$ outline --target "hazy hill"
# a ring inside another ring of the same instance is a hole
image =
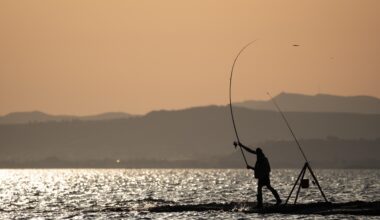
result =
[[[313,167],[324,168],[380,168],[380,142],[380,138],[373,140],[358,139],[352,140],[345,140],[334,137],[329,137],[325,139],[318,139],[300,140],[300,143],[309,161]],[[267,141],[256,145],[261,147],[270,161],[272,167],[294,167],[301,168],[304,162],[302,155],[294,141]],[[219,166],[240,167],[245,165],[241,154],[238,150],[219,160],[220,161]],[[255,156],[253,155],[246,154],[248,159],[253,164],[255,160]]]
[[[294,112],[332,112],[351,113],[380,114],[380,99],[368,96],[353,96],[349,97],[320,94],[314,96],[298,94],[282,93],[274,98],[281,107],[283,111]],[[31,112],[18,112],[10,113],[4,116],[0,116],[0,124],[17,124],[33,122],[61,121],[66,120],[102,120],[123,119],[131,117],[131,115],[123,112],[110,112],[97,115],[85,116],[61,115],[52,115],[37,111],[33,111]],[[273,103],[269,100],[265,101],[247,101],[234,104],[237,106],[258,110],[275,110]]]
[[[313,96],[309,95],[296,94],[288,93],[282,93],[275,97],[274,98],[275,100],[280,106],[283,111],[311,112],[335,112],[358,113],[363,113],[380,114],[380,99],[374,97],[366,96],[338,96],[323,94],[318,94]],[[260,110],[275,110],[273,103],[269,100],[265,101],[247,101],[235,104],[238,106]]]
[[[155,111],[144,116],[121,119],[97,121],[70,121],[0,125],[0,161],[20,161],[43,160],[50,157],[65,160],[78,161],[111,159],[134,160],[163,160],[174,161],[185,160],[205,161],[227,156],[234,152],[232,143],[235,139],[231,123],[228,107],[209,106],[175,111]],[[324,139],[329,136],[334,136],[343,139],[375,139],[380,137],[380,115],[372,114],[331,113],[291,112],[286,114],[297,136],[301,139]],[[239,133],[243,142],[249,144],[271,141],[291,140],[291,137],[279,114],[273,111],[265,111],[236,108],[235,112]],[[284,158],[288,157],[287,149],[279,153]],[[352,154],[351,147],[341,154]],[[375,155],[374,151],[368,153]],[[360,154],[354,153],[360,158]]]
[[[105,113],[97,115],[85,116],[80,116],[58,115],[51,115],[38,111],[33,111],[31,112],[18,112],[10,113],[4,116],[0,116],[0,124],[18,124],[34,122],[45,122],[52,121],[75,120],[105,120],[116,119],[127,118],[131,116],[130,114],[119,112],[113,112]]]
[[[81,120],[108,120],[119,119],[123,119],[131,117],[131,115],[127,113],[121,112],[106,112],[108,113],[97,114],[99,115],[82,116],[80,117],[76,116],[76,119]]]

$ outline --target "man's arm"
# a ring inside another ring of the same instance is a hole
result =
[[[249,165],[247,165],[247,169],[251,169],[254,170],[255,168]]]
[[[249,148],[250,147],[245,146],[241,143],[240,142],[237,144],[248,152],[254,154],[256,154],[256,151]]]

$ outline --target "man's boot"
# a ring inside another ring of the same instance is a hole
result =
[[[262,195],[263,194],[259,193],[257,195],[257,208],[262,208],[263,206],[263,202]]]
[[[276,199],[276,205],[280,205],[282,202],[282,200],[281,200],[279,195],[275,189],[273,192],[274,196]]]

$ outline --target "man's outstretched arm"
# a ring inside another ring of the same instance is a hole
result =
[[[239,142],[238,145],[244,149],[248,152],[254,154],[256,154],[256,151],[251,149],[248,147]]]

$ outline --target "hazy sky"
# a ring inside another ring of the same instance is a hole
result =
[[[311,94],[322,92],[341,95],[367,95],[380,96],[380,1],[357,0],[293,1],[203,1],[171,1],[102,1],[88,0],[26,1],[0,0],[0,114],[18,111],[39,110],[54,114],[75,114],[82,115],[113,111],[121,111],[138,114],[157,109],[176,109],[190,106],[227,103],[229,73],[233,59],[242,46],[254,39],[259,40],[244,52],[236,68],[234,86],[234,101],[250,99],[266,99],[265,94],[268,90],[275,95],[282,91]]]

